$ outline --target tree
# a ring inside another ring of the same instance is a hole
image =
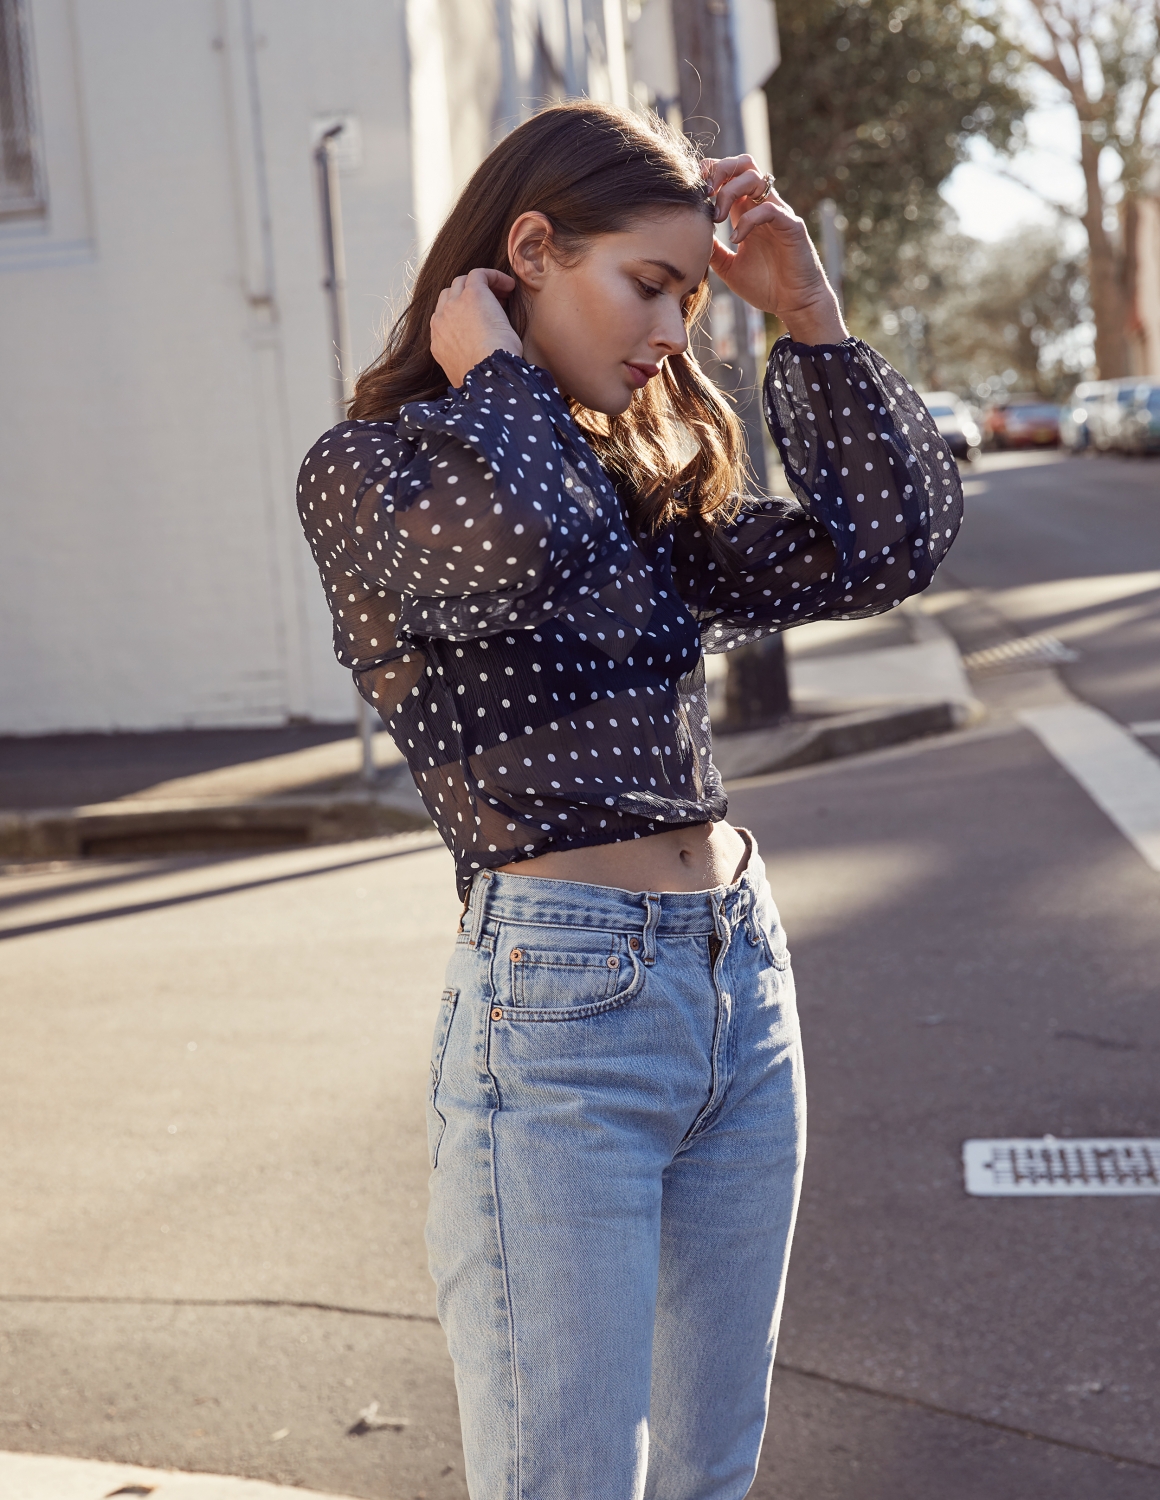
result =
[[[926,389],[953,389],[983,398],[1005,389],[1039,390],[1047,397],[1060,398],[1090,362],[1090,347],[1085,335],[1089,319],[1085,255],[1062,247],[1059,234],[1050,226],[1032,225],[997,243],[984,243],[959,233],[952,222],[945,222],[918,242],[910,241],[880,302],[876,328],[867,335],[915,383]]]
[[[1101,377],[1111,378],[1130,374],[1129,325],[1134,298],[1137,204],[1150,153],[1156,142],[1160,114],[1155,107],[1160,78],[1160,0],[1029,0],[1017,11],[1008,7],[1008,38],[1028,66],[1038,68],[1057,84],[1075,111],[1080,133],[1080,160],[1085,186],[1085,203],[1080,216],[1088,237],[1091,298],[1096,330],[1096,361]],[[1119,157],[1120,177],[1111,193],[1100,172],[1106,152]],[[1119,206],[1119,226],[1109,210]]]
[[[1026,102],[1019,79],[1024,55],[1000,39],[999,20],[982,0],[778,0],[783,62],[767,86],[773,149],[780,190],[808,218],[823,198],[834,198],[845,219],[848,234],[847,303],[854,324],[876,317],[882,294],[894,278],[906,245],[919,246],[940,224],[943,205],[937,191],[977,137],[1003,152],[1016,142]]]

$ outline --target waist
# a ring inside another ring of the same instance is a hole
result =
[[[488,919],[549,926],[584,927],[603,931],[632,932],[648,925],[659,934],[709,934],[720,931],[720,922],[739,923],[768,906],[776,922],[776,914],[755,840],[747,833],[747,857],[744,868],[734,882],[703,891],[633,891],[608,885],[534,875],[511,874],[501,870],[480,872],[472,882],[460,928],[466,935],[479,933]]]
[[[692,892],[705,891],[732,884],[744,871],[750,848],[750,836],[722,820],[652,832],[642,837],[556,850],[498,867],[503,873],[521,877],[537,877],[624,889],[629,891]]]

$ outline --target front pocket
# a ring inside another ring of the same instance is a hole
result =
[[[499,1006],[506,1018],[515,1021],[560,1021],[586,1018],[620,1007],[636,993],[643,981],[644,972],[626,937],[618,934],[585,934],[594,946],[578,951],[574,945],[578,934],[568,929],[561,933],[561,946],[548,946],[539,934],[532,943],[522,941],[528,929],[516,931],[514,942],[504,944],[500,951],[506,961],[509,985],[506,1003]]]
[[[428,1137],[430,1165],[433,1171],[437,1167],[439,1148],[446,1124],[445,1118],[438,1108],[437,1096],[442,1075],[443,1061],[458,997],[458,991],[450,989],[443,993],[433,1041],[428,1096]]]
[[[779,926],[771,933],[763,929],[762,936],[765,949],[771,965],[780,972],[786,972],[791,966],[791,956],[787,946],[784,932]]]

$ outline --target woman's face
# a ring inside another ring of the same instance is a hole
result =
[[[525,358],[551,372],[562,392],[590,409],[614,416],[628,409],[633,393],[654,377],[665,359],[686,349],[688,341],[682,305],[706,276],[712,246],[713,224],[705,214],[690,208],[645,215],[630,229],[595,237],[575,263],[563,264],[552,256],[544,235],[549,226],[540,214],[526,214],[514,225],[509,240],[509,260],[523,288],[529,312],[522,339]]]

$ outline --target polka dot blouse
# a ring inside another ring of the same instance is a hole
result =
[[[916,393],[879,355],[858,340],[813,348],[782,339],[772,350],[764,388],[765,413],[797,499],[748,500],[735,522],[715,528],[687,519],[642,539],[629,533],[624,508],[547,372],[501,350],[482,362],[445,399],[407,405],[395,422],[346,422],[328,432],[306,456],[297,490],[300,516],[333,612],[335,650],[406,756],[425,804],[455,857],[461,895],[477,871],[556,850],[618,841],[723,818],[727,804],[713,758],[701,652],[721,651],[807,620],[875,615],[927,587],[960,522],[963,495],[955,463]]]

